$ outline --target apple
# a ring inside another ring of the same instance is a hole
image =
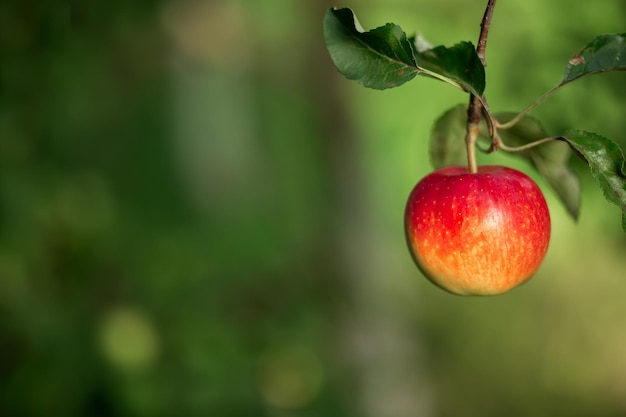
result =
[[[504,166],[480,166],[477,173],[470,173],[467,167],[446,167],[431,173],[418,182],[410,194],[405,210],[405,228],[408,245],[416,263],[425,276],[436,285],[452,293],[460,295],[494,295],[503,293],[529,280],[538,269],[547,252],[551,229],[549,209],[541,190],[533,180],[522,172]]]

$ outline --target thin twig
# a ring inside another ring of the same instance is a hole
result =
[[[483,108],[480,97],[471,95],[467,112],[468,119],[465,139],[467,148],[468,166],[469,171],[473,173],[477,172],[477,165],[475,151],[475,147],[479,132],[479,125],[482,115]],[[496,2],[496,0],[489,0],[481,23],[481,29],[477,47],[477,53],[484,67],[486,67],[485,51],[487,43],[487,39],[491,21]]]
[[[504,130],[509,129],[515,125],[521,120],[529,113],[541,104],[548,98],[561,89],[565,84],[559,84],[559,85],[551,89],[545,93],[534,102],[518,114],[512,119],[505,123],[500,124],[499,122],[496,127]]]
[[[487,39],[492,17],[496,2],[496,0],[489,0],[483,19],[481,23],[481,29],[478,43],[477,48],[477,53],[483,64],[486,68],[485,52],[487,43]]]
[[[499,136],[495,136],[498,144],[498,147],[505,151],[510,152],[521,152],[535,147],[546,143],[556,141],[561,139],[558,137],[549,137],[537,140],[520,146],[514,147],[509,146],[503,143],[501,138]]]

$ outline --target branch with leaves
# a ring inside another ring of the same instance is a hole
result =
[[[364,31],[350,8],[328,9],[324,19],[324,34],[327,48],[335,65],[344,76],[369,88],[384,89],[400,86],[419,75],[443,81],[471,95],[469,107],[457,106],[447,111],[435,122],[430,145],[431,161],[435,169],[458,164],[461,154],[472,172],[472,156],[479,137],[488,138],[490,145],[484,152],[502,151],[514,152],[530,161],[556,194],[574,219],[578,218],[580,203],[580,186],[578,178],[569,168],[568,163],[571,151],[587,163],[594,179],[608,201],[622,209],[622,228],[626,233],[626,179],[624,153],[615,142],[596,133],[573,129],[556,136],[548,135],[538,121],[528,114],[563,87],[586,76],[605,72],[626,70],[626,34],[601,35],[594,38],[568,61],[561,82],[519,113],[491,113],[484,94],[486,83],[484,53],[489,23],[496,1],[489,0],[481,28],[478,49],[470,42],[462,42],[450,47],[441,46],[433,47],[420,36],[409,36],[397,25],[389,23],[368,31]],[[466,137],[464,144],[459,137]]]

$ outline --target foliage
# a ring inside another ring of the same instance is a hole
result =
[[[601,188],[607,200],[616,205],[622,210],[622,228],[626,231],[626,175],[624,172],[624,154],[620,147],[614,142],[609,139],[595,133],[578,130],[572,130],[567,132],[560,138],[566,142],[574,149],[576,153],[588,163],[592,174],[596,182]]]
[[[350,9],[328,9],[324,22],[324,31],[327,47],[335,64],[347,78],[357,80],[367,87],[381,89],[396,87],[420,74],[440,79],[481,97],[485,87],[485,79],[484,68],[472,44],[468,42],[463,42],[450,48],[441,46],[434,48],[422,49],[416,37],[408,37],[399,26],[390,23],[368,32],[359,31],[360,25]]]
[[[424,74],[451,84],[479,98],[489,126],[486,134],[492,142],[489,152],[499,149],[519,152],[519,156],[527,158],[557,194],[573,218],[578,218],[580,201],[580,187],[577,179],[568,166],[569,156],[567,150],[549,140],[563,139],[590,166],[592,173],[608,200],[621,208],[626,219],[626,185],[624,181],[622,151],[616,143],[593,133],[574,133],[571,139],[566,136],[550,138],[537,120],[528,117],[527,113],[564,86],[587,75],[626,69],[626,34],[604,35],[597,36],[569,60],[560,83],[520,113],[491,113],[484,95],[485,73],[483,65],[471,43],[463,42],[449,48],[441,46],[423,48],[415,37],[407,37],[400,27],[390,23],[367,32],[357,29],[358,23],[351,9],[328,9],[324,22],[324,34],[329,53],[338,69],[348,78],[357,80],[367,87],[382,89],[398,86],[411,79],[417,74]],[[436,120],[431,143],[431,160],[436,168],[459,163],[460,148],[455,143],[462,143],[461,110],[455,107]],[[622,227],[626,233],[626,221],[622,220]]]

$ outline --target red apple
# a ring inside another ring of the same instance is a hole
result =
[[[543,194],[534,181],[522,172],[502,166],[480,166],[477,173],[471,173],[465,167],[447,167],[434,172],[422,179],[411,192],[407,203],[405,215],[405,227],[409,247],[418,266],[428,279],[443,289],[459,295],[493,295],[503,293],[530,279],[538,269],[548,249],[551,228],[549,211]]]

